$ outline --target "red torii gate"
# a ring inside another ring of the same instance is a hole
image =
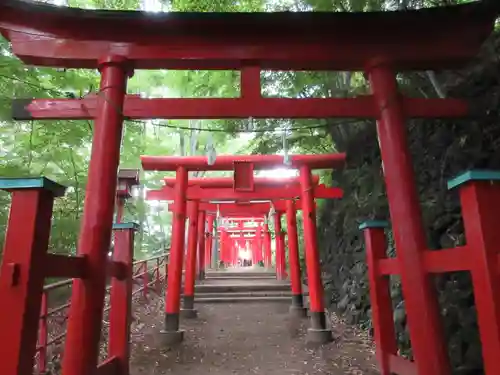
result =
[[[162,187],[165,196],[170,193],[176,204],[177,211],[174,217],[173,226],[168,281],[169,292],[167,296],[165,330],[165,340],[181,341],[184,333],[179,330],[179,306],[181,275],[179,271],[182,267],[183,259],[186,200],[194,201],[215,199],[234,200],[271,199],[288,199],[301,197],[304,221],[304,234],[310,303],[310,314],[311,326],[308,330],[308,340],[318,342],[326,342],[332,339],[331,330],[327,329],[324,309],[323,290],[317,244],[316,221],[314,198],[340,198],[343,192],[337,188],[327,188],[321,185],[314,186],[311,171],[312,169],[343,168],[345,161],[345,154],[329,154],[325,155],[294,155],[289,158],[289,167],[299,170],[300,188],[292,185],[285,189],[267,187],[263,188],[254,183],[254,170],[271,169],[284,163],[284,157],[280,155],[258,155],[220,156],[210,165],[205,157],[183,157],[141,156],[143,170],[176,171],[176,179],[174,188]],[[230,189],[215,189],[192,186],[188,187],[188,172],[191,170],[203,171],[207,170],[234,171],[234,187]],[[283,242],[278,235],[279,265],[284,263],[284,251]],[[275,219],[276,228],[281,231],[280,222]]]
[[[425,242],[404,125],[405,119],[412,117],[464,117],[471,112],[468,103],[454,99],[427,99],[405,98],[398,91],[394,73],[405,70],[436,70],[462,66],[476,55],[482,43],[491,32],[499,10],[499,3],[493,1],[465,4],[452,7],[400,12],[352,13],[312,13],[237,14],[225,15],[169,13],[166,18],[156,15],[152,18],[137,12],[127,12],[126,16],[115,12],[68,9],[42,4],[28,4],[12,0],[0,2],[0,32],[11,41],[13,52],[27,64],[76,68],[99,68],[102,76],[100,93],[97,98],[73,100],[25,100],[17,105],[20,118],[83,118],[96,120],[78,254],[86,257],[89,265],[84,274],[78,266],[71,269],[75,278],[62,373],[66,375],[86,375],[96,370],[104,298],[105,262],[110,240],[123,115],[137,118],[259,117],[277,118],[364,117],[376,119],[395,241],[398,250],[397,265],[401,275],[415,360],[414,369],[420,375],[446,375],[450,373],[435,294],[426,271],[423,252]],[[242,97],[233,99],[142,99],[126,96],[126,83],[134,68],[203,69],[242,69]],[[374,94],[357,98],[299,99],[262,98],[259,91],[258,69],[285,70],[323,70],[366,71]],[[482,306],[489,314],[478,314],[481,328],[491,326],[490,337],[496,344],[489,347],[485,360],[486,374],[497,375],[500,335],[498,282],[487,269],[490,280],[477,290],[492,305]],[[30,368],[36,344],[32,336],[23,336],[17,353],[6,352],[8,346],[1,347],[2,375],[23,375],[19,365]],[[6,313],[3,327],[12,323],[16,314],[25,318],[19,325],[25,331],[37,317],[25,313],[40,299],[33,288]],[[24,263],[20,266],[30,280],[38,272],[36,264]],[[2,268],[2,279],[7,286],[13,270]],[[491,266],[491,258],[470,260],[484,267]],[[26,259],[39,249],[24,247]],[[44,265],[49,268],[55,258],[49,257]],[[402,370],[392,367],[389,371],[405,374]],[[456,259],[455,254],[448,253],[449,260]],[[34,278],[39,285],[44,280]]]
[[[234,214],[235,211],[248,213],[250,210],[254,213],[267,214],[271,204],[275,210],[274,220],[276,249],[276,269],[278,279],[282,279],[286,276],[285,243],[284,234],[281,228],[281,215],[286,211],[289,231],[288,241],[290,254],[291,283],[293,296],[291,310],[293,314],[301,316],[306,315],[303,303],[300,266],[296,222],[296,211],[303,208],[300,200],[294,200],[294,202],[276,201],[269,203],[247,203],[243,204],[233,203],[216,204],[210,203],[197,203],[199,211],[212,209],[212,213],[218,211],[223,214]],[[211,179],[199,179],[188,184],[188,196],[191,189],[203,186],[230,186],[235,182],[230,178],[223,178]],[[146,195],[147,199],[166,200],[172,200],[174,194],[165,187],[163,189],[147,191]],[[271,259],[271,253],[269,228],[267,222],[264,225],[265,264],[270,267]],[[341,190],[336,188],[324,189],[320,191],[325,195],[318,196],[325,198],[336,198],[341,196]],[[277,185],[278,179],[264,179],[256,177],[257,185]],[[296,178],[284,179],[289,190],[298,180]],[[219,189],[213,188],[204,188],[207,195],[211,195]],[[166,183],[171,186],[175,186],[175,180],[166,178]],[[189,307],[183,308],[192,311],[191,299],[183,299],[189,302]],[[175,203],[169,206],[169,211],[176,212]],[[316,185],[319,181],[319,177],[313,175],[312,180]],[[185,294],[194,292],[194,278],[193,285]],[[265,195],[265,189],[260,192]],[[190,316],[195,314],[185,313]],[[201,259],[200,264],[205,263]],[[188,244],[188,249],[192,248]],[[224,237],[221,237],[223,243]]]

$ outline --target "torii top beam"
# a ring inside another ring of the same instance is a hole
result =
[[[175,171],[180,167],[184,167],[188,170],[193,171],[229,171],[234,170],[237,164],[251,164],[254,170],[270,169],[284,165],[284,156],[280,155],[222,155],[217,157],[213,165],[209,165],[207,157],[203,156],[180,157],[174,156],[141,156],[142,168],[147,171]],[[339,153],[335,154],[290,155],[290,168],[298,168],[303,165],[307,165],[312,169],[338,169],[344,167],[346,157],[345,153]]]
[[[190,178],[188,181],[188,186],[198,186],[202,188],[229,188],[234,186],[234,179],[230,177],[216,177],[214,178]],[[254,177],[254,184],[257,186],[280,186],[280,187],[292,185],[299,185],[300,181],[298,177],[277,178],[265,177]],[[164,182],[165,186],[171,187],[175,186],[176,180],[174,177],[165,177]],[[314,186],[319,183],[319,175],[312,175],[312,179]]]
[[[264,215],[268,213],[271,207],[271,202],[267,203],[248,203],[244,204],[232,203],[215,204],[213,203],[201,202],[199,205],[199,210],[205,211],[209,214],[219,212],[221,216],[244,215],[248,216],[253,215]],[[272,205],[277,212],[286,212],[286,203],[282,200],[272,202]],[[168,205],[168,210],[172,212],[176,212],[176,204],[174,203]],[[295,202],[295,209],[299,210],[303,209],[300,200]],[[161,190],[157,190],[155,191],[161,194]],[[237,220],[244,220],[241,217]]]
[[[214,188],[216,189],[200,188],[197,186],[188,187],[186,194],[188,200],[198,200],[202,201],[221,200],[232,201],[245,200],[249,201],[256,200],[273,200],[293,199],[302,195],[301,187],[292,185],[286,189],[278,187],[256,187],[251,191],[238,191],[231,188]],[[320,199],[335,199],[342,198],[343,194],[342,188],[328,187],[322,184],[314,187],[314,197]],[[170,201],[174,200],[174,188],[165,186],[159,190],[151,190],[146,192],[146,200]]]
[[[493,1],[399,12],[366,12],[361,13],[333,12],[301,13],[289,12],[267,13],[186,13],[149,14],[144,12],[89,10],[62,7],[16,0],[3,0],[0,4],[0,32],[12,42],[13,52],[27,64],[79,68],[97,68],[99,59],[112,53],[127,57],[133,67],[143,69],[238,69],[245,65],[257,65],[266,70],[362,70],[375,59],[381,57],[391,62],[395,70],[420,70],[454,68],[462,65],[477,53],[482,43],[491,32],[499,10],[498,2]]]

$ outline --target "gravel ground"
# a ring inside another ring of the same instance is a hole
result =
[[[345,325],[333,315],[331,320],[336,341],[330,344],[316,347],[305,344],[305,337],[307,320],[292,320],[288,314],[288,305],[280,303],[232,304],[218,304],[197,306],[199,313],[198,320],[182,321],[182,328],[186,330],[184,342],[174,349],[162,349],[160,332],[163,322],[163,298],[154,298],[149,305],[141,307],[135,314],[136,321],[133,325],[131,363],[131,375],[161,375],[165,374],[188,375],[216,374],[221,375],[237,374],[288,375],[307,375],[320,374],[339,375],[343,374],[360,375],[376,375],[375,364],[372,342],[365,333]]]

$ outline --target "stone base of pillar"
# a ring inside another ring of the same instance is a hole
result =
[[[307,342],[317,344],[324,344],[333,341],[333,337],[331,329],[327,329],[325,312],[316,312],[310,311],[310,318],[311,328],[308,329],[307,334]]]
[[[290,315],[294,317],[301,318],[307,317],[307,312],[308,312],[307,308],[304,307],[303,296],[302,294],[296,294],[292,295],[292,304],[290,307]]]
[[[297,306],[291,305],[293,306],[290,306],[289,312],[292,317],[299,318],[303,318],[307,317],[308,309],[302,306]]]
[[[167,331],[164,330],[160,331],[162,343],[165,346],[173,346],[182,342],[184,338],[184,330],[171,331]]]
[[[309,328],[307,331],[307,335],[306,339],[307,343],[318,344],[325,344],[333,341],[333,337],[332,332],[330,329],[319,329]]]

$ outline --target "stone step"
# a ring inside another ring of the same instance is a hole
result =
[[[276,276],[276,272],[274,270],[272,271],[245,271],[241,272],[235,271],[209,271],[205,273],[206,277],[223,276],[237,276],[237,277],[241,276],[245,277],[260,276]]]
[[[277,296],[284,297],[291,297],[292,295],[291,291],[250,291],[246,292],[230,292],[222,293],[218,292],[200,293],[196,294],[195,299],[202,298],[216,298],[245,297],[273,297]]]
[[[222,275],[212,276],[206,275],[206,280],[250,280],[271,280],[275,280],[277,276],[273,275],[238,275],[230,276]]]
[[[245,292],[270,291],[289,291],[291,286],[287,283],[271,283],[267,284],[261,283],[262,284],[256,283],[254,284],[201,284],[195,286],[195,290],[196,294],[203,293],[217,293],[240,292]]]
[[[266,303],[273,302],[282,303],[286,303],[290,304],[291,300],[289,296],[253,296],[249,297],[198,297],[194,300],[196,304],[221,303]]]

